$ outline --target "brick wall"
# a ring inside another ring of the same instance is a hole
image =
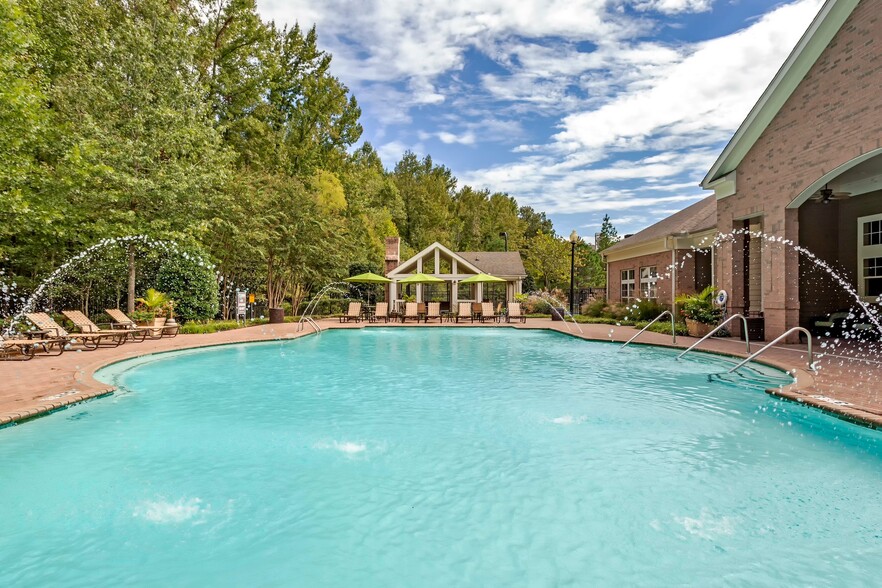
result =
[[[609,303],[621,303],[621,271],[633,268],[635,272],[635,296],[640,298],[640,267],[656,266],[659,277],[657,284],[658,301],[663,304],[669,304],[671,300],[671,292],[672,280],[669,268],[671,264],[671,252],[667,251],[608,263]],[[682,250],[677,250],[677,295],[694,292],[695,276],[695,260],[691,250]]]
[[[737,168],[737,193],[718,202],[718,229],[723,232],[742,226],[744,217],[761,216],[765,233],[799,242],[799,210],[785,208],[800,192],[828,172],[868,151],[882,147],[882,10],[882,0],[862,0],[803,80]],[[799,257],[791,250],[778,246],[766,246],[762,252],[763,303],[767,340],[800,323]],[[741,260],[737,245],[728,244],[721,249],[717,258],[717,283],[731,292],[733,301],[730,311],[739,312],[743,291],[739,275]]]

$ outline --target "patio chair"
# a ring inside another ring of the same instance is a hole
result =
[[[32,359],[35,355],[35,348],[34,344],[36,340],[16,340],[0,338],[0,361],[8,361],[13,360],[26,361]]]
[[[378,302],[376,305],[375,311],[372,318],[372,321],[377,322],[381,319],[388,324],[389,318],[389,302]]]
[[[51,334],[52,338],[61,340],[65,345],[69,343],[81,343],[86,350],[96,350],[105,340],[109,340],[114,347],[118,346],[121,342],[125,340],[125,334],[121,336],[119,332],[112,335],[101,333],[69,333],[60,325],[46,313],[27,313],[26,318],[44,332]]]
[[[521,304],[517,302],[510,302],[508,305],[508,309],[507,322],[511,323],[513,319],[514,320],[520,320],[520,322],[525,323],[526,321],[526,316],[522,312],[521,308]]]
[[[42,348],[46,355],[59,355],[63,353],[64,349],[64,341],[60,339],[5,339],[0,335],[0,361],[8,361],[13,360],[26,361],[35,357],[38,348]],[[58,349],[57,353],[51,353],[50,349],[54,347]]]
[[[348,309],[346,313],[340,317],[340,323],[348,322],[353,320],[360,323],[361,317],[361,302],[350,302]]]
[[[123,337],[123,340],[130,338],[136,342],[143,342],[147,334],[147,329],[134,329],[130,330],[124,329],[116,329],[104,330],[90,320],[86,315],[79,311],[62,311],[62,314],[70,320],[80,332],[87,333],[104,333],[108,335],[114,335]]]
[[[418,322],[419,318],[418,305],[414,302],[407,302],[405,305],[405,311],[402,317],[402,322],[406,322],[407,318],[412,318]]]
[[[467,302],[459,302],[459,308],[458,312],[456,316],[456,321],[458,324],[461,318],[464,322],[466,319],[473,321],[474,320],[472,316],[471,308],[471,304]]]
[[[482,318],[483,314],[483,307],[482,303],[476,302],[471,304],[471,311],[472,321],[474,322],[475,319],[477,319],[482,322],[483,322]]]
[[[486,321],[498,322],[498,316],[494,310],[492,303],[486,302],[482,303],[481,322],[488,322]]]
[[[153,326],[139,326],[122,311],[119,309],[105,309],[105,311],[111,318],[115,322],[111,323],[111,327],[127,330],[144,330],[151,338],[158,339],[164,337],[174,338],[177,335],[180,327],[176,324],[167,327],[164,323],[157,326],[155,318]]]
[[[425,316],[425,322],[427,322],[431,319],[437,318],[441,322],[441,315],[440,302],[429,302],[427,310]]]

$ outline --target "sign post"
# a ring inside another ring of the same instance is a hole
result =
[[[236,290],[236,319],[238,323],[241,316],[243,322],[247,320],[246,312],[247,310],[247,291]]]

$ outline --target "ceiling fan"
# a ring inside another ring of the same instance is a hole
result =
[[[823,188],[817,191],[811,198],[813,200],[827,205],[832,200],[842,200],[847,198],[850,196],[850,192],[838,191],[834,192],[834,190],[829,188],[828,183]]]

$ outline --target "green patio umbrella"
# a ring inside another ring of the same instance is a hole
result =
[[[446,282],[443,279],[421,273],[417,273],[398,281],[399,284],[419,284],[442,283]]]
[[[459,284],[487,283],[505,283],[507,280],[484,273],[480,273],[460,281]]]
[[[366,283],[370,284],[391,283],[392,280],[383,276],[378,275],[371,272],[367,272],[358,275],[345,278],[344,281],[352,283]]]

